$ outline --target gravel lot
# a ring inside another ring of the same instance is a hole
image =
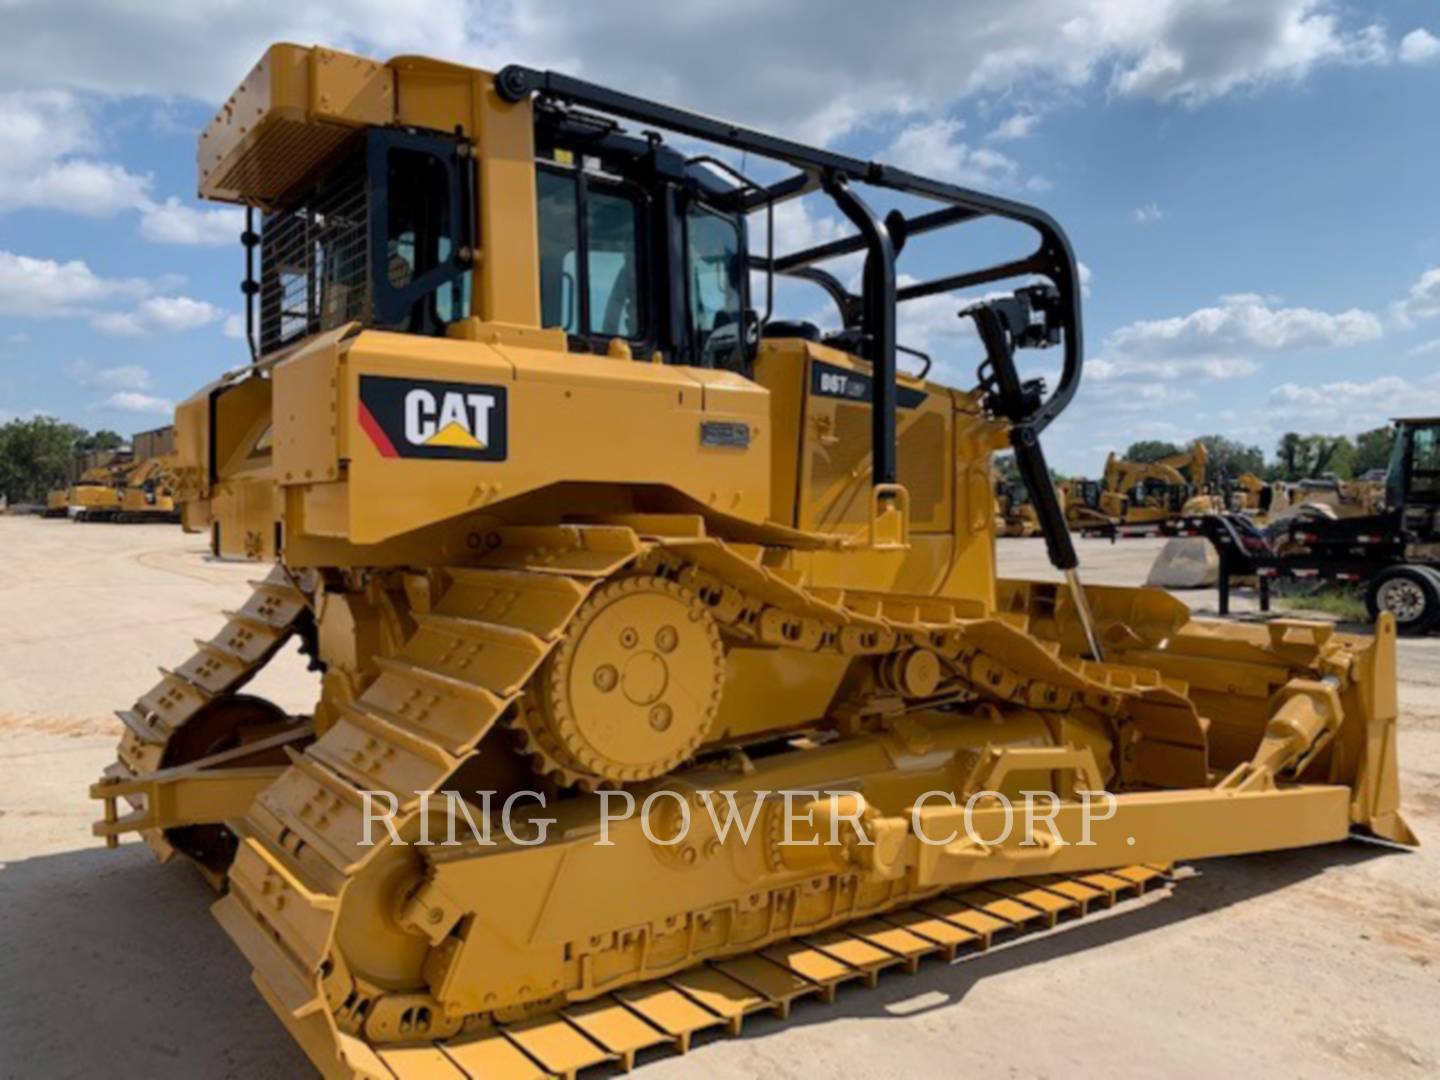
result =
[[[1435,1075],[1440,1066],[1440,857],[1434,844],[1411,854],[1355,842],[1319,849],[1196,864],[1188,879],[1112,914],[949,966],[933,961],[912,978],[889,975],[876,991],[849,990],[834,1007],[801,1006],[789,1024],[755,1019],[742,1039],[703,1041],[689,1057],[657,1060],[643,1070],[647,1078],[711,1075],[728,1077],[1201,1076]],[[155,666],[176,663],[218,626],[219,612],[243,602],[256,567],[207,561],[201,540],[172,527],[103,525],[0,516],[0,999],[0,1077],[305,1076],[305,1061],[252,989],[246,966],[205,910],[213,895],[187,866],[156,867],[142,844],[108,852],[90,838],[87,786],[111,758],[121,725],[110,714],[152,684]],[[1403,770],[1407,817],[1423,840],[1440,836],[1440,638],[1402,642]],[[1141,584],[1160,543],[1080,541],[1087,581]],[[251,685],[289,710],[308,711],[317,687],[291,651]],[[1041,540],[1002,540],[1001,569],[1009,576],[1050,576]],[[1214,591],[1182,594],[1199,611],[1213,610]]]

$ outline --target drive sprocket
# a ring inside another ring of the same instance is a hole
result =
[[[718,708],[725,677],[725,655],[719,629],[703,601],[668,578],[632,574],[598,587],[577,611],[561,643],[540,668],[511,723],[521,733],[525,749],[540,759],[542,768],[563,783],[590,788],[637,782],[665,774],[692,756],[706,736]]]

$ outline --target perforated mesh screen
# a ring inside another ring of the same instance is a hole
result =
[[[898,455],[899,459],[898,478],[908,489],[911,499],[912,524],[919,525],[934,523],[944,525],[946,484],[951,464],[951,454],[947,445],[946,424],[940,413],[927,413],[905,430],[899,442]]]
[[[811,510],[817,525],[863,525],[868,519],[868,472],[871,449],[871,412],[869,406],[840,404],[835,407],[834,439],[815,443],[811,452]],[[948,527],[947,484],[951,459],[945,419],[940,412],[929,412],[915,419],[902,412],[900,419],[902,429],[898,445],[898,479],[910,492],[912,524],[917,527]],[[853,481],[858,469],[866,471],[863,483]]]
[[[370,321],[372,297],[368,253],[368,202],[363,158],[358,157],[335,173],[302,204],[267,216],[262,227],[260,282],[260,336],[262,353],[312,333],[328,330],[350,321]]]

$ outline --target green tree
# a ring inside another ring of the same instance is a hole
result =
[[[88,435],[84,429],[46,415],[29,419],[15,419],[0,428],[0,490],[11,503],[43,502],[48,491],[69,483],[76,445]]]
[[[1373,470],[1383,470],[1387,467],[1395,436],[1395,428],[1388,424],[1381,427],[1362,432],[1357,436],[1353,466],[1354,473],[1358,476]]]
[[[126,441],[123,436],[109,429],[102,429],[81,438],[76,446],[76,451],[83,452],[97,450],[113,450],[125,445]]]
[[[1017,492],[1023,501],[1028,499],[1013,453],[995,454],[991,461],[997,480],[1008,482],[1016,486]],[[1053,484],[1057,486],[1068,481],[1067,477],[1051,467],[1049,473]]]
[[[1357,449],[1347,436],[1329,436],[1318,434],[1301,435],[1295,432],[1286,432],[1277,443],[1277,460],[1274,469],[1270,470],[1272,478],[1293,481],[1318,477],[1332,472],[1344,480],[1352,477]]]
[[[1122,455],[1127,460],[1143,463],[1148,463],[1181,453],[1181,448],[1171,442],[1160,440],[1143,440],[1132,443]]]
[[[1246,444],[1218,434],[1200,436],[1198,440],[1204,444],[1209,454],[1209,471],[1235,479],[1246,473],[1261,477],[1265,470],[1264,454],[1260,447]]]
[[[1336,474],[1341,479],[1352,479],[1355,474],[1356,447],[1346,435],[1339,435],[1328,439],[1326,447],[1328,451],[1326,466],[1322,471]]]

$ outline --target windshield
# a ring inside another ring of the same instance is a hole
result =
[[[1431,503],[1440,495],[1440,426],[1425,426],[1412,429],[1410,444],[1410,476],[1409,495]],[[1398,445],[1404,440],[1396,440]]]
[[[703,365],[739,370],[743,367],[744,353],[741,330],[743,305],[739,231],[734,220],[698,205],[687,213],[687,251],[689,306],[697,353]]]

